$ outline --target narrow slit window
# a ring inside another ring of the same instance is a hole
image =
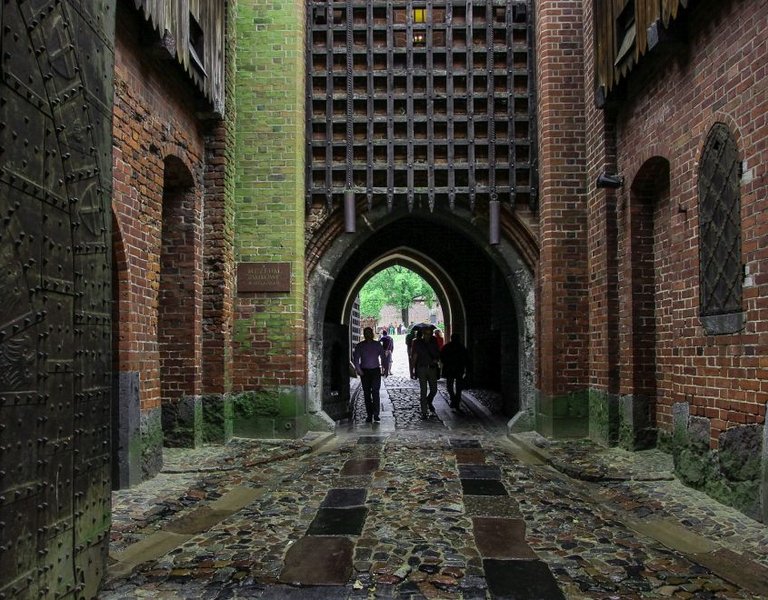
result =
[[[193,14],[189,13],[189,53],[192,64],[201,74],[205,75],[204,50],[205,46],[204,33],[199,23]]]

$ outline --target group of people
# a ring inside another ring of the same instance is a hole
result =
[[[420,387],[420,403],[421,417],[425,419],[436,412],[433,403],[437,390],[437,382],[441,375],[446,378],[446,385],[449,396],[449,406],[455,410],[460,410],[461,395],[468,363],[468,353],[461,341],[461,336],[457,333],[451,334],[451,341],[446,344],[441,343],[442,336],[435,336],[435,327],[427,326],[412,332],[413,336],[410,341],[406,338],[409,351],[412,378],[418,379]]]
[[[461,336],[457,333],[451,334],[451,341],[444,344],[441,335],[435,335],[437,329],[429,324],[419,327],[414,327],[406,337],[411,377],[419,380],[420,392],[420,410],[422,419],[426,419],[436,412],[433,402],[437,392],[437,382],[441,375],[446,378],[446,385],[449,396],[449,406],[456,411],[460,410],[461,395],[468,366],[468,353],[461,341]],[[363,329],[363,340],[356,345],[353,354],[353,365],[361,380],[367,414],[366,422],[380,423],[380,393],[381,377],[391,374],[392,357],[394,342],[387,329],[382,330],[379,341],[374,340],[374,332],[370,326]]]

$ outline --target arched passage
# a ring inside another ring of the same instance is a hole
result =
[[[391,266],[398,265],[405,267],[418,274],[432,287],[443,309],[444,320],[446,325],[446,336],[455,331],[465,334],[466,324],[466,311],[458,289],[452,277],[437,263],[427,255],[407,247],[401,247],[390,250],[382,256],[374,260],[369,267],[361,272],[352,286],[345,300],[341,315],[341,324],[348,324],[352,305],[360,290],[367,280],[378,272]]]
[[[399,261],[423,276],[438,291],[451,312],[451,327],[464,333],[472,358],[473,385],[498,390],[503,400],[502,412],[511,417],[521,411],[527,413],[532,406],[533,384],[534,329],[533,325],[534,301],[532,272],[515,247],[505,240],[496,248],[488,245],[484,230],[473,225],[468,215],[445,211],[423,214],[400,212],[388,213],[384,208],[366,213],[367,228],[353,235],[336,236],[323,250],[308,277],[307,303],[308,309],[308,405],[311,411],[322,415],[331,390],[324,379],[329,376],[328,359],[348,337],[347,321],[350,303],[365,280],[375,272]],[[342,351],[344,357],[349,355],[348,342]]]
[[[140,406],[139,389],[139,372],[128,363],[131,350],[130,294],[131,284],[124,238],[120,223],[113,210],[112,215],[112,375],[113,379],[112,410],[112,485],[114,490],[130,487],[141,482]]]

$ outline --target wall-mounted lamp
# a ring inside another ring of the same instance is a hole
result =
[[[344,193],[344,208],[345,230],[346,233],[356,233],[355,197],[354,190],[347,189]]]
[[[617,189],[623,187],[624,180],[622,176],[615,174],[603,173],[598,176],[596,183],[596,187],[599,189]]]
[[[500,202],[497,200],[489,200],[489,245],[498,245],[500,242]]]

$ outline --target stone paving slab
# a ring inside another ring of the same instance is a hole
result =
[[[456,462],[460,464],[483,464],[485,461],[485,451],[477,448],[460,448],[455,450]]]
[[[345,476],[357,476],[370,474],[378,469],[380,463],[378,458],[366,458],[364,459],[351,459],[346,462],[342,468],[340,475]]]
[[[368,512],[368,508],[361,506],[347,508],[328,508],[324,507],[319,509],[308,530],[308,535],[359,535],[362,530],[364,522]]]
[[[488,496],[506,496],[507,492],[502,482],[495,479],[485,479],[474,478],[470,479],[461,479],[461,484],[465,495]]]
[[[536,554],[527,543],[525,537],[526,526],[523,519],[515,519],[484,517],[476,517],[472,519],[474,535],[479,552],[483,558],[506,559],[534,559],[538,558]]]
[[[352,541],[345,537],[304,537],[291,546],[285,556],[285,566],[280,575],[280,581],[298,585],[344,585],[349,581],[352,569],[352,557],[353,545]]]
[[[560,589],[546,564],[537,560],[529,561],[486,559],[483,564],[492,598],[496,599],[523,600],[565,600],[565,596]]]
[[[459,475],[461,479],[478,479],[499,480],[501,477],[501,473],[500,468],[496,465],[489,465],[485,464],[481,465],[474,465],[459,464]]]
[[[340,508],[358,506],[363,505],[366,499],[367,493],[366,488],[337,488],[329,490],[325,498],[321,504],[321,507],[327,507]]]

